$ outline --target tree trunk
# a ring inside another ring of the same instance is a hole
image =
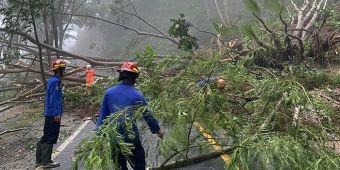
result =
[[[45,33],[45,39],[44,43],[47,44],[51,45],[50,44],[50,40],[51,41],[49,37],[49,31],[50,33],[49,26],[47,20],[47,10],[48,9],[44,8],[42,13],[42,17],[44,25]],[[47,56],[47,60],[48,64],[51,64],[51,59],[50,50],[46,49]]]
[[[51,14],[52,20],[52,28],[54,36],[54,42],[55,48],[59,48],[58,45],[58,33],[56,19],[57,21],[57,14],[55,12],[54,5],[54,3],[55,5],[54,0],[51,0],[52,16]],[[60,56],[58,52],[56,52],[57,58],[58,60],[60,57]]]
[[[59,32],[56,34],[60,36],[56,36],[58,37],[58,47],[59,49],[63,49],[63,41],[65,32],[64,31],[64,23],[62,18],[58,16],[58,13],[60,13],[64,11],[65,5],[65,0],[59,0],[57,3],[57,8],[56,8],[57,10],[55,16],[55,21],[57,26],[57,30],[55,31]],[[71,3],[71,2],[72,1],[68,2]],[[54,10],[53,12],[55,12]]]
[[[34,13],[32,5],[32,1],[29,2],[31,2],[30,5],[30,10],[32,19],[32,23],[34,32],[35,38],[38,44],[37,44],[39,51],[40,64],[41,76],[43,84],[46,90],[46,80],[44,71],[43,62],[42,52],[42,48],[40,44],[36,27]]]

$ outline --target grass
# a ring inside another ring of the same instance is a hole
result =
[[[6,123],[8,128],[13,129],[25,127],[31,126],[34,122],[43,120],[43,106],[36,103],[33,103],[23,110],[22,111],[17,117],[11,120],[10,120]]]

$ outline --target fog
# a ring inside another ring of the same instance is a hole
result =
[[[83,29],[76,32],[77,40],[65,43],[68,49],[73,52],[78,54],[97,57],[112,58],[129,58],[133,57],[135,51],[145,48],[147,46],[151,46],[160,54],[164,54],[177,49],[177,46],[168,40],[147,36],[141,36],[129,30],[110,24],[99,21],[88,19],[89,23],[84,25]],[[180,13],[184,13],[188,21],[200,29],[215,32],[212,25],[212,21],[222,22],[218,16],[214,0],[134,0],[133,3],[137,14],[164,32],[167,33],[171,23],[170,18],[178,18]],[[92,8],[102,10],[95,14],[107,20],[122,23],[142,31],[156,33],[158,32],[141,22],[135,17],[121,13],[117,15],[112,15],[112,10],[109,8],[114,5],[112,1],[105,1],[101,0],[96,3],[93,1],[88,1]],[[218,0],[220,8],[225,17],[228,12],[232,21],[239,20],[244,14],[243,2],[238,0],[230,0],[231,7],[225,12],[222,1]],[[210,42],[214,41],[212,35],[202,33],[192,28],[191,34],[199,38],[199,45],[203,47],[208,46]],[[129,1],[123,1],[122,6],[117,6],[120,8],[124,7],[124,11],[134,13],[134,10]]]

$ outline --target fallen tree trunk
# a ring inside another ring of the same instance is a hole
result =
[[[168,164],[164,166],[149,168],[149,170],[172,170],[172,169],[184,167],[192,164],[204,161],[210,159],[215,158],[227,153],[230,154],[234,148],[229,148],[222,151],[218,151],[210,153],[205,155],[201,155],[196,157],[189,158],[187,159],[174,162]]]
[[[42,73],[38,70],[30,67],[31,66],[25,65],[22,63],[18,63],[20,64],[16,64],[15,67],[20,67],[18,68],[26,70],[26,72],[32,72],[40,74]],[[62,79],[76,82],[85,83],[85,79],[81,78],[72,77],[70,76],[65,76],[67,77],[63,77]],[[52,74],[48,72],[45,71],[45,74],[49,76],[52,76]]]
[[[19,35],[25,38],[31,42],[36,45],[40,45],[40,46],[49,50],[65,56],[68,56],[73,58],[82,60],[87,62],[93,66],[119,66],[123,63],[121,62],[103,62],[94,60],[87,56],[83,56],[74,54],[70,52],[59,49],[43,43],[38,42],[32,37],[29,34],[22,32],[11,30],[9,30],[5,28],[0,28],[0,31]]]

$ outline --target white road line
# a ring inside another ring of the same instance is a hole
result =
[[[78,135],[81,131],[91,120],[87,120],[79,127],[78,128],[78,129],[62,143],[52,155],[52,160],[56,158],[56,156],[58,156],[60,152],[64,150],[69,143]]]

